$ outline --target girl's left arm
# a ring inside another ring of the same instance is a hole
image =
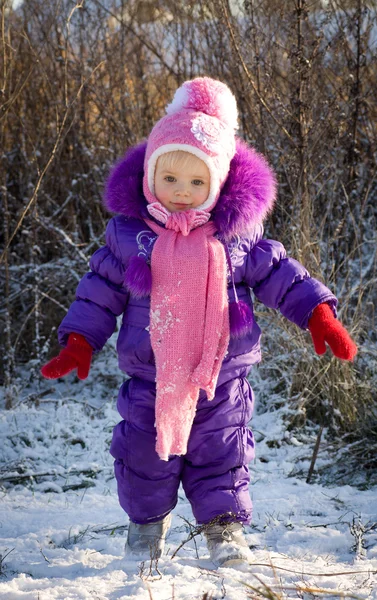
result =
[[[345,329],[336,318],[336,312],[337,300],[333,293],[322,283],[311,276],[304,266],[294,259],[287,256],[286,250],[282,244],[274,240],[260,239],[252,248],[248,254],[246,260],[245,282],[252,288],[255,295],[265,306],[280,310],[281,314],[302,329],[309,329],[312,336],[316,352],[323,355],[326,341],[335,355],[346,360],[352,360],[357,352],[356,346]]]

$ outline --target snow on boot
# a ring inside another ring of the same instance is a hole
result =
[[[204,532],[207,539],[207,544],[212,562],[218,567],[229,567],[251,563],[253,556],[243,535],[243,525],[238,522],[234,522],[221,525],[217,524],[209,525]]]
[[[142,560],[155,560],[161,557],[164,549],[166,536],[171,524],[171,515],[169,514],[163,519],[156,522],[145,524],[136,524],[130,520],[129,525],[127,539],[125,546],[126,557],[135,558]]]

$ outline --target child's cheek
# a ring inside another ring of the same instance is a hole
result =
[[[207,198],[208,194],[208,193],[205,187],[203,186],[198,190],[197,197],[203,200],[203,201]]]
[[[160,187],[156,192],[156,198],[164,205],[169,202],[170,198],[169,190],[168,190],[164,187]]]

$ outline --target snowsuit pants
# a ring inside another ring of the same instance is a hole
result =
[[[200,392],[197,410],[190,436],[187,454],[183,456],[173,456],[167,461],[161,461],[155,450],[156,431],[155,426],[155,383],[132,377],[121,386],[118,398],[118,409],[123,419],[114,429],[110,451],[115,460],[114,464],[120,504],[133,522],[143,524],[159,520],[171,512],[177,503],[179,486],[181,481],[198,525],[207,523],[217,516],[230,512],[237,515],[237,520],[246,524],[250,522],[252,506],[249,490],[249,470],[248,465],[254,456],[254,441],[252,432],[247,426],[252,416],[253,404],[253,393],[246,376],[239,376],[217,386],[215,398],[208,402],[204,391]]]

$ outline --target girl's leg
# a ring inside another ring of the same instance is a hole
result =
[[[115,460],[114,466],[120,504],[134,523],[143,524],[155,522],[161,520],[173,509],[177,502],[177,496],[183,462],[182,457],[174,457],[167,462],[160,460],[155,450],[155,443],[156,431],[154,426],[155,416],[155,384],[133,377],[125,382],[120,389],[118,399],[118,409],[123,419],[113,430],[113,437],[110,451]]]
[[[217,388],[215,398],[210,402],[201,395],[189,442],[188,451],[185,457],[182,479],[184,490],[191,504],[194,515],[198,523],[208,523],[217,516],[227,514],[230,521],[236,520],[248,525],[251,519],[252,506],[249,490],[250,475],[248,465],[254,456],[254,440],[251,430],[246,426],[252,417],[253,403],[253,393],[246,377],[240,377],[223,384]]]

